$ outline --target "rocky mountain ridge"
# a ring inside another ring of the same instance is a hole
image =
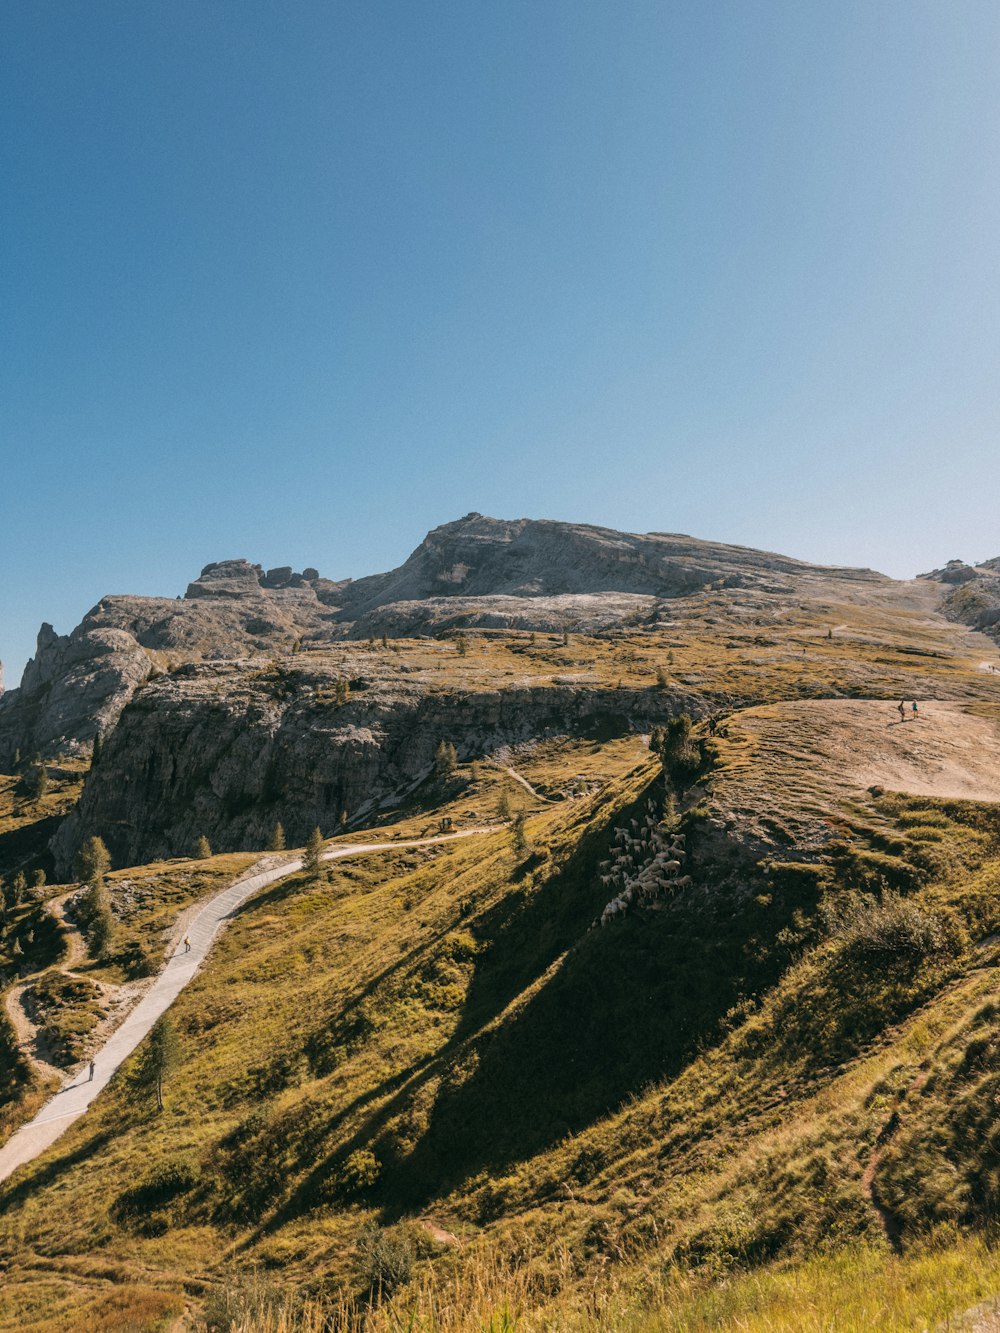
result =
[[[599,527],[542,520],[501,521],[474,513],[433,530],[400,568],[353,581],[322,579],[316,569],[264,568],[241,559],[213,562],[176,599],[122,595],[104,597],[69,635],[59,635],[46,623],[19,687],[0,698],[0,764],[9,768],[15,755],[75,753],[111,731],[138,685],[157,673],[187,662],[232,660],[291,652],[297,645],[318,646],[349,638],[430,636],[460,628],[606,632],[655,614],[660,601],[688,596],[707,585],[776,593],[809,592],[820,581],[833,579],[859,589],[892,584],[884,576],[865,570],[823,568],[771,553],[668,534],[630,534]]]

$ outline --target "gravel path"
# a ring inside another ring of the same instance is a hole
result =
[[[93,1078],[88,1077],[89,1067],[69,1078],[32,1119],[21,1127],[0,1150],[0,1182],[50,1147],[87,1108],[199,969],[218,935],[227,927],[238,908],[260,890],[302,868],[301,859],[293,858],[282,864],[237,881],[207,900],[188,925],[191,950],[175,949],[141,1001],[95,1055]],[[386,850],[411,848],[455,840],[491,830],[475,829],[428,838],[342,846],[326,853],[323,859],[329,861]]]

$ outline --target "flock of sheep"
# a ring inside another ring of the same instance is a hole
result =
[[[615,887],[618,891],[604,909],[595,925],[605,926],[616,917],[625,913],[634,905],[653,906],[656,900],[670,891],[690,885],[692,877],[680,874],[685,856],[685,838],[683,834],[665,832],[657,818],[655,801],[649,800],[645,817],[631,819],[629,827],[621,826],[615,829],[615,845],[611,859],[600,863],[600,881],[604,887]]]

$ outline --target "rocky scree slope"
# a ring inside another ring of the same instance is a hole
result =
[[[322,579],[317,570],[265,569],[241,559],[209,564],[181,598],[109,596],[101,600],[70,635],[57,635],[50,625],[42,625],[36,654],[26,669],[20,688],[0,698],[0,767],[10,768],[15,753],[73,753],[110,732],[138,685],[156,671],[187,662],[229,660],[289,651],[296,642],[315,646],[347,637],[430,635],[459,625],[501,629],[605,631],[655,614],[659,603],[711,586],[805,596],[829,578],[859,590],[893,586],[891,580],[867,570],[825,569],[773,554],[667,534],[630,534],[592,526],[523,519],[509,522],[473,514],[433,530],[400,568],[353,582]]]
[[[944,567],[919,577],[943,583],[947,589],[942,606],[943,612],[954,619],[986,633],[1000,643],[1000,556],[971,567],[958,559],[951,561]]]

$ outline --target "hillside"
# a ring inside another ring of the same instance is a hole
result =
[[[87,753],[96,735],[107,736],[137,689],[160,673],[190,663],[279,656],[352,638],[427,636],[458,629],[603,632],[670,619],[668,606],[707,589],[726,589],[745,608],[767,609],[771,602],[820,606],[826,601],[879,604],[920,600],[911,587],[866,570],[824,568],[770,553],[667,534],[631,534],[583,525],[532,520],[505,521],[473,514],[432,531],[399,569],[354,581],[324,579],[314,567],[297,574],[290,566],[267,570],[242,558],[211,563],[178,597],[105,596],[68,636],[42,624],[35,653],[18,688],[0,697],[0,767],[11,768],[16,755]],[[941,602],[940,590],[953,590],[947,570],[926,576],[937,592],[925,604]]]
[[[91,765],[52,765],[49,790],[31,797],[33,766],[0,784],[7,972],[0,1141],[97,1054],[101,1089],[87,1111],[0,1184],[0,1329],[454,1330],[912,1330],[936,1328],[1000,1294],[1000,1262],[990,1245],[1000,1194],[996,1128],[1000,939],[1000,692],[994,643],[955,615],[948,572],[906,583],[680,538],[469,518],[438,530],[394,573],[344,585],[229,563],[208,570],[190,602],[208,613],[281,594],[336,615],[314,638],[300,609],[296,650],[191,656],[135,690]],[[104,1045],[217,894],[264,866],[266,883],[222,919],[217,942],[172,1001],[178,1065],[165,1079],[162,1110],[129,1083],[148,1057],[148,1040],[105,1085]],[[441,627],[442,581],[486,617],[510,597],[551,617],[553,599],[593,599],[624,611],[596,628]],[[97,958],[72,869],[78,848],[96,834],[110,847],[111,948]],[[296,850],[267,850],[279,823],[295,848],[319,825],[337,859],[309,871]],[[365,642],[378,614],[411,634]],[[62,882],[12,885],[41,867]],[[195,838],[207,835],[215,853],[191,859]]]

